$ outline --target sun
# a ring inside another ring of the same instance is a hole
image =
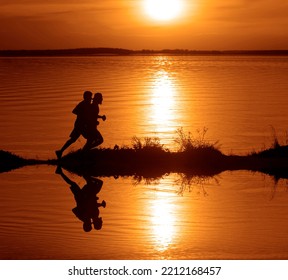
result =
[[[183,11],[183,0],[144,0],[144,9],[148,16],[155,20],[160,21],[168,21],[174,19],[179,16],[180,16],[182,11]]]

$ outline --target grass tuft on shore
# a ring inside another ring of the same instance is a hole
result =
[[[168,150],[164,148],[164,145],[160,143],[160,138],[156,137],[150,138],[152,137],[145,137],[142,139],[138,137],[134,136],[132,139],[132,148],[136,151],[142,150],[151,151],[168,151]]]
[[[250,155],[258,157],[269,158],[279,158],[277,159],[284,158],[288,158],[288,135],[286,135],[286,139],[284,141],[280,141],[274,128],[272,127],[271,126],[272,132],[272,143],[270,147],[268,148],[262,149],[262,150],[258,152],[254,152],[250,154]]]
[[[9,171],[13,169],[19,168],[25,165],[26,165],[27,162],[28,161],[10,152],[6,151],[0,150],[0,172],[5,172]]]
[[[201,150],[220,151],[218,142],[216,142],[212,143],[207,140],[206,139],[206,134],[208,130],[205,126],[204,128],[196,130],[196,136],[190,132],[186,133],[182,128],[177,129],[176,134],[177,132],[177,136],[174,141],[178,147],[178,152],[189,152],[197,150]]]

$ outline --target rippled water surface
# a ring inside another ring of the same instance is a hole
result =
[[[54,158],[54,151],[64,144],[73,126],[74,116],[71,111],[81,99],[84,90],[101,91],[105,100],[99,109],[108,118],[98,126],[105,140],[103,147],[130,145],[132,137],[157,137],[171,150],[178,149],[175,145],[176,130],[182,127],[197,137],[197,130],[208,128],[205,140],[219,143],[221,152],[243,154],[271,145],[274,132],[281,142],[286,142],[286,125],[288,121],[288,107],[286,95],[288,91],[288,57],[241,56],[237,57],[149,56],[121,57],[68,57],[0,58],[0,130],[1,134],[0,149],[10,151],[25,157],[45,159]],[[68,183],[55,170],[54,166],[41,165],[27,167],[0,174],[0,258],[5,259],[288,259],[288,228],[286,224],[288,216],[288,196],[286,182],[282,179],[276,184],[273,178],[262,174],[241,171],[220,173],[214,178],[193,177],[181,174],[167,174],[156,180],[127,177],[123,178],[106,177],[98,178],[104,184],[97,195],[99,204],[105,199],[106,207],[99,207],[99,215],[103,221],[102,229],[84,233],[81,222],[71,210],[77,205]],[[85,178],[63,171],[66,176],[82,188],[86,183]],[[81,138],[67,152],[80,148],[86,141]]]

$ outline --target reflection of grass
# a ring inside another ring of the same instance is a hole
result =
[[[179,173],[179,178],[175,182],[177,186],[180,186],[178,192],[178,194],[183,195],[183,193],[187,191],[189,192],[193,192],[197,194],[200,194],[204,196],[207,196],[208,194],[205,188],[211,181],[212,179],[219,186],[219,182],[216,176],[206,176],[192,175],[183,173]]]

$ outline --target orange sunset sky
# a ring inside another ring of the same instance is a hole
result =
[[[222,50],[279,49],[288,49],[288,1],[282,0],[152,0],[90,0],[0,0],[0,49],[53,49],[95,47],[106,47],[136,49],[171,49]]]

